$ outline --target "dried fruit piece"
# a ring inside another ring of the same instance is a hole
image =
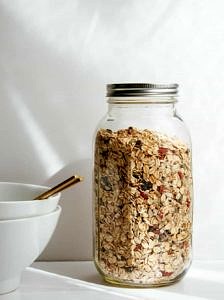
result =
[[[163,194],[165,190],[165,189],[164,185],[161,185],[157,187],[157,191],[161,194]]]
[[[162,271],[161,270],[162,276],[170,276],[174,273],[172,272],[170,272]]]
[[[104,190],[108,191],[112,191],[112,186],[107,176],[102,176],[101,179],[101,185]]]
[[[188,198],[187,197],[186,204],[189,209],[191,202],[189,198]]]
[[[182,172],[180,171],[178,171],[178,174],[181,180],[182,180],[184,176]]]
[[[134,249],[134,251],[137,251],[142,249],[142,245],[141,244],[137,244]]]
[[[135,144],[135,147],[140,149],[142,145],[142,141],[141,140],[137,140]]]
[[[168,148],[163,147],[159,147],[159,148],[158,152],[159,156],[160,159],[164,159],[164,158],[168,151]]]
[[[143,180],[141,185],[141,189],[144,191],[152,189],[153,185],[150,181],[147,181]]]
[[[146,201],[148,198],[148,196],[145,192],[141,191],[140,192],[140,196],[144,198]]]
[[[158,212],[158,216],[161,220],[162,218],[163,220],[164,214],[160,209]]]

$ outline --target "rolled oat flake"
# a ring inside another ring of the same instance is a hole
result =
[[[96,268],[107,282],[123,286],[150,287],[168,285],[181,279],[187,271],[191,262],[192,218],[192,202],[193,198],[192,181],[191,146],[190,137],[182,119],[177,115],[175,106],[178,95],[178,84],[124,83],[107,85],[108,112],[97,128],[95,138],[93,187],[94,213],[94,257]]]

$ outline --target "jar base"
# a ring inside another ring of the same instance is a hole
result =
[[[175,278],[165,282],[157,283],[151,283],[147,284],[139,283],[126,282],[118,280],[115,279],[105,275],[100,272],[100,274],[103,278],[105,282],[118,287],[131,288],[154,288],[166,286],[172,285],[178,282],[184,277],[187,272],[187,269],[180,274],[176,277]]]

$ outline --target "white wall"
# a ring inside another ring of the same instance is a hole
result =
[[[181,99],[179,105],[179,110],[191,131],[193,142],[194,181],[195,191],[194,246],[195,258],[224,259],[224,183],[224,54],[224,2],[220,0],[183,1],[179,0],[110,0],[83,0],[41,0],[37,1],[21,0],[8,1],[0,0],[0,177],[2,181],[13,181],[52,185],[69,176],[74,172],[85,176],[85,182],[65,192],[61,203],[63,211],[57,231],[40,259],[86,259],[91,257],[91,140],[97,122],[106,111],[105,92],[104,84],[112,82],[178,82],[181,86]]]

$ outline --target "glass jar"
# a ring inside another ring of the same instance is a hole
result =
[[[168,285],[181,279],[189,267],[191,262],[192,218],[192,200],[193,194],[192,185],[191,146],[189,134],[182,120],[176,113],[175,104],[177,102],[178,84],[165,85],[159,84],[132,84],[115,84],[107,85],[107,94],[109,107],[107,115],[100,123],[97,130],[95,140],[93,191],[94,191],[94,256],[95,264],[99,272],[107,282],[125,286],[148,287]]]

